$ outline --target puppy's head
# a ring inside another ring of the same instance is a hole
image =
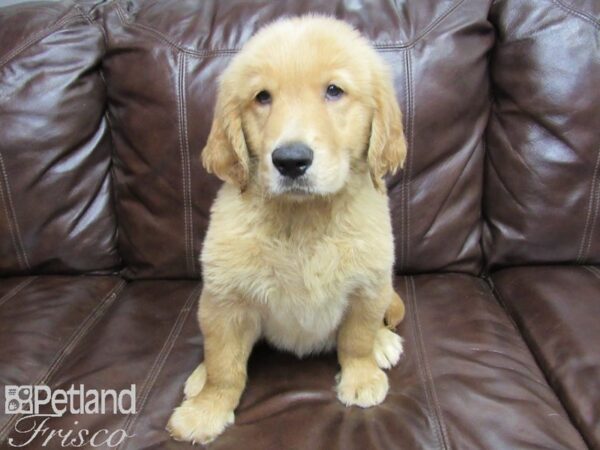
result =
[[[375,188],[384,191],[385,187],[382,177],[402,166],[406,153],[401,117],[388,69],[366,40],[348,24],[327,17],[307,16],[277,21],[259,31],[236,56],[221,77],[212,127],[202,158],[204,166],[223,180],[244,189],[255,184],[265,195],[308,198],[312,195],[326,196],[342,190],[352,177],[369,171]]]

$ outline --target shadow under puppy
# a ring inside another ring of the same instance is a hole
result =
[[[299,356],[336,348],[341,369],[336,388],[338,397],[343,404],[369,407],[383,402],[389,389],[385,370],[396,364],[402,352],[402,339],[391,331],[404,316],[404,305],[391,286],[394,250],[389,207],[383,176],[403,165],[406,153],[401,116],[388,68],[363,36],[346,23],[328,17],[308,16],[280,20],[260,30],[243,48],[221,76],[214,121],[201,159],[206,169],[225,181],[212,207],[211,218],[201,257],[204,281],[198,316],[204,340],[204,362],[189,376],[184,389],[186,399],[171,417],[167,427],[173,438],[208,444],[234,421],[234,412],[246,383],[246,364],[253,346],[260,337]]]

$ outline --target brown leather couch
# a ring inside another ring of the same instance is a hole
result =
[[[334,396],[335,354],[301,359],[259,345],[249,364],[249,382],[233,425],[209,447],[216,449],[600,449],[600,2],[593,0],[332,0],[249,0],[87,0],[23,4],[0,9],[0,380],[3,386],[46,384],[56,389],[82,384],[88,389],[124,389],[135,383],[137,414],[69,414],[48,419],[47,430],[125,431],[129,436],[119,449],[178,449],[192,446],[171,441],[164,427],[172,409],[181,401],[184,380],[202,358],[202,341],[194,315],[202,283],[198,258],[218,180],[206,174],[198,158],[211,122],[217,76],[256,28],[278,17],[313,12],[335,15],[362,30],[393,68],[398,98],[403,109],[409,154],[405,170],[388,180],[397,247],[397,288],[407,304],[407,317],[400,327],[407,353],[390,374],[391,391],[383,405],[369,409],[345,408]],[[0,447],[22,444],[32,435],[15,428],[21,415],[0,415]],[[39,436],[23,448],[63,448],[58,439]]]

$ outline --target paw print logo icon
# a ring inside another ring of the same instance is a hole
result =
[[[14,400],[10,400],[7,405],[7,409],[6,413],[8,414],[12,413],[16,413],[17,409],[19,408],[20,404],[17,400],[13,399]]]
[[[32,396],[33,390],[31,386],[21,386],[7,385],[5,388],[5,414],[30,414],[33,410]]]

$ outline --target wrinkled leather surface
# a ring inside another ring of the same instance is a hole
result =
[[[342,449],[407,448],[513,449],[521,448],[586,449],[554,394],[548,386],[523,341],[482,280],[464,275],[432,275],[397,279],[397,289],[407,301],[407,319],[399,328],[406,341],[406,353],[398,366],[389,372],[391,389],[388,397],[381,407],[368,409],[346,408],[336,399],[333,388],[337,365],[335,355],[316,356],[302,360],[262,345],[255,349],[249,365],[249,381],[233,426],[210,446],[215,449],[246,448],[259,450],[281,448]],[[164,427],[172,408],[180,402],[183,382],[202,358],[201,343],[195,313],[200,284],[193,281],[136,281],[123,288],[94,319],[94,325],[81,334],[49,378],[50,386],[66,388],[82,382],[87,388],[127,389],[132,382],[137,386],[138,412],[137,416],[103,415],[64,416],[47,423],[52,429],[71,428],[76,419],[82,427],[93,430],[122,428],[135,435],[121,448],[135,450],[151,448],[194,448],[190,445],[171,441]],[[73,329],[56,322],[61,317],[85,317],[89,310],[69,314],[58,306],[54,317],[44,319],[44,329],[51,333],[63,333],[68,343],[73,340]],[[115,286],[115,279],[107,279],[95,298],[96,302]],[[25,384],[34,378],[31,372],[25,372],[9,380]],[[25,328],[41,319],[34,310],[25,320]],[[76,284],[68,281],[69,289],[76,290]],[[13,281],[5,290],[15,288]],[[15,338],[9,335],[7,346]]]
[[[600,270],[597,266],[544,267],[514,268],[503,270],[493,276],[495,288],[506,308],[513,316],[551,384],[555,389],[591,448],[600,448],[600,335],[598,320],[600,316]]]
[[[66,360],[83,335],[92,329],[96,321],[105,311],[123,282],[118,277],[86,277],[43,276],[0,279],[0,386],[0,405],[4,405],[5,385],[22,385],[41,384],[49,382],[55,372]],[[2,406],[0,418],[0,441],[4,440],[5,435],[12,427],[12,416],[6,415]]]
[[[404,272],[449,270],[479,273],[481,264],[479,244],[484,131],[489,109],[487,55],[493,43],[493,30],[486,18],[490,2],[434,1],[405,2],[396,7],[391,1],[347,2],[190,1],[170,2],[151,0],[116,2],[108,6],[105,17],[108,39],[107,56],[104,65],[108,88],[108,104],[115,146],[115,178],[118,200],[120,249],[128,277],[199,277],[198,258],[209,215],[209,209],[220,182],[203,171],[199,159],[212,119],[217,78],[234,54],[259,27],[283,15],[322,12],[347,20],[366,34],[393,68],[398,98],[403,108],[410,151],[405,170],[389,180],[398,270]]]
[[[52,273],[72,273],[110,270],[119,264],[116,246],[116,222],[112,204],[110,168],[111,147],[108,126],[104,116],[105,88],[98,69],[104,49],[103,32],[85,18],[85,4],[79,7],[63,2],[16,6],[0,9],[0,135],[0,236],[0,272],[6,274]]]
[[[493,85],[494,104],[487,135],[487,154],[484,202],[485,221],[483,247],[491,268],[510,265],[565,262],[600,263],[600,140],[599,136],[600,124],[600,42],[598,35],[600,28],[600,3],[592,0],[569,1],[499,0],[490,11],[490,19],[498,28],[498,39],[494,50],[490,69]]]

